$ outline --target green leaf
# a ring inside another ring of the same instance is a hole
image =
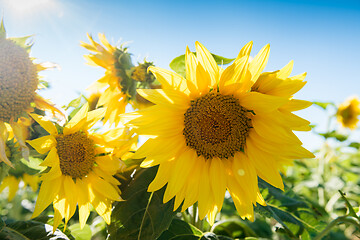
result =
[[[209,232],[205,232],[207,233],[204,233],[202,237],[201,236],[200,240],[220,240],[217,236],[216,234]]]
[[[172,219],[176,214],[173,210],[173,200],[163,204],[163,196],[165,188],[153,193],[147,192],[148,186],[155,176],[157,168],[152,168],[139,170],[134,174],[134,178],[123,191],[122,196],[125,201],[119,202],[116,204],[112,212],[111,223],[108,228],[109,235],[109,239],[146,240],[152,240],[158,238],[162,232],[168,228]]]
[[[0,218],[0,232],[3,230],[6,225],[4,221]]]
[[[27,221],[16,221],[11,223],[7,223],[5,227],[0,232],[0,239],[23,240],[57,240],[55,239],[70,240],[67,236],[59,230],[57,229],[54,233],[52,232],[53,228],[51,225],[46,224],[36,221],[31,220]]]
[[[218,235],[222,235],[234,238],[243,238],[249,236],[257,236],[257,235],[244,221],[237,219],[230,219],[226,220],[223,220],[216,223],[214,225],[212,228],[212,232],[213,232]]]
[[[71,231],[72,236],[74,236],[76,240],[90,240],[92,236],[92,232],[90,226],[86,224],[83,229],[80,228],[80,224],[78,223],[69,226],[69,228]]]
[[[182,55],[177,57],[172,60],[169,65],[171,66],[169,67],[177,73],[185,77],[185,54]],[[212,54],[215,60],[218,65],[225,65],[231,63],[234,59],[227,58]],[[196,55],[196,52],[193,53]]]
[[[319,133],[319,135],[323,136],[325,139],[330,138],[334,138],[339,141],[342,142],[346,140],[347,140],[348,136],[340,133],[334,130],[333,131],[325,133]]]
[[[216,55],[212,53],[212,57],[213,56],[215,60],[218,65],[225,65],[231,63],[234,59],[235,61],[235,58],[229,59],[231,58],[227,58],[217,55]]]
[[[349,147],[355,148],[356,149],[360,149],[360,143],[356,142],[351,142],[349,145]]]
[[[71,107],[75,108],[75,109],[80,107],[82,98],[83,98],[83,97],[82,93],[78,98],[76,98],[71,101],[70,102],[67,106],[63,106],[64,109],[67,110]]]
[[[23,158],[20,160],[22,164],[23,164],[29,168],[33,170],[37,170],[36,171],[35,173],[39,171],[41,171],[46,168],[39,165],[39,164],[43,162],[43,160],[39,158],[35,158],[30,156],[28,161]],[[34,174],[34,172],[33,172],[29,174]]]
[[[329,105],[331,106],[335,106],[335,104],[331,102],[317,102],[315,101],[312,103],[320,107],[325,110],[326,110]]]
[[[269,194],[276,199],[277,199],[281,202],[281,206],[285,206],[290,208],[298,208],[301,207],[306,208],[310,207],[303,201],[294,197],[288,196],[284,194],[284,192],[268,183],[263,180],[259,178],[259,187],[263,189],[267,189]]]
[[[184,234],[186,235],[177,236],[169,238],[166,238],[166,240],[199,240],[199,238],[201,237],[190,234]]]
[[[159,240],[166,240],[174,238],[172,237],[187,235],[198,236],[198,237],[202,236],[203,233],[193,225],[179,219],[173,219],[168,229],[169,230],[164,231],[158,239]]]

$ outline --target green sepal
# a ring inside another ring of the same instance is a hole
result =
[[[15,44],[23,48],[29,53],[34,43],[28,41],[30,37],[33,37],[33,35],[29,35],[29,36],[20,37],[14,38],[16,37],[7,38],[11,40],[15,43]]]
[[[6,32],[3,21],[3,17],[1,21],[0,32],[0,39],[6,39]]]

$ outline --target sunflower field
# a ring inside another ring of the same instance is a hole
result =
[[[77,98],[62,107],[40,95],[51,85],[40,76],[49,69],[56,68],[56,64],[40,63],[31,53],[32,44],[28,37],[8,37],[2,21],[0,32],[0,239],[24,240],[31,239],[66,239],[182,240],[281,239],[360,239],[360,143],[352,138],[357,133],[360,111],[359,96],[351,96],[342,103],[326,102],[313,102],[309,99],[297,99],[296,94],[306,85],[306,73],[293,74],[293,61],[270,72],[264,71],[269,59],[270,44],[265,45],[259,52],[251,52],[253,45],[252,41],[241,47],[235,58],[226,58],[211,52],[200,42],[195,42],[195,48],[184,46],[184,54],[176,57],[169,63],[171,70],[163,69],[146,60],[136,63],[127,46],[111,44],[103,34],[85,36],[79,45],[89,53],[84,56],[89,67],[102,67],[104,74],[100,79],[93,79],[93,83]],[[311,106],[324,115],[328,122],[325,131],[296,113]],[[302,131],[318,135],[322,142],[320,149],[308,151],[295,133]]]

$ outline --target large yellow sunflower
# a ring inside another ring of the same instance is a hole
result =
[[[279,171],[282,166],[295,158],[314,157],[312,153],[303,148],[301,143],[291,130],[308,130],[308,121],[298,117],[290,112],[309,106],[308,102],[292,100],[292,95],[305,84],[300,77],[288,78],[291,71],[287,68],[272,74],[277,74],[278,83],[260,81],[270,74],[261,74],[268,60],[270,46],[266,45],[250,62],[251,42],[244,46],[233,64],[224,69],[218,66],[209,51],[196,41],[196,57],[187,47],[186,54],[186,78],[167,70],[155,67],[148,68],[162,85],[164,89],[140,89],[137,93],[157,105],[146,109],[124,115],[128,120],[127,125],[134,128],[138,134],[147,135],[152,137],[140,147],[133,157],[137,158],[146,157],[140,166],[145,168],[160,165],[156,176],[147,191],[156,191],[167,184],[163,200],[166,202],[175,197],[175,210],[182,204],[182,212],[197,201],[201,220],[207,215],[209,222],[213,225],[216,213],[222,208],[225,191],[228,190],[241,217],[253,220],[253,205],[265,203],[258,189],[258,177],[283,190],[283,183]]]
[[[46,167],[50,170],[42,174],[41,178],[42,182],[33,215],[33,217],[38,216],[52,201],[54,209],[54,231],[64,217],[66,224],[74,213],[77,205],[79,208],[79,217],[80,225],[82,228],[85,224],[90,212],[90,203],[109,225],[111,212],[112,202],[121,200],[120,191],[118,187],[119,183],[113,176],[123,165],[120,159],[112,154],[113,150],[127,144],[130,138],[124,128],[119,128],[113,129],[101,134],[88,131],[92,126],[104,116],[104,110],[103,108],[88,112],[88,104],[86,104],[79,111],[64,127],[62,132],[57,130],[54,124],[37,115],[30,115],[51,135],[49,135],[27,142],[42,154],[49,152],[45,160],[41,165]]]
[[[43,109],[47,109],[60,112],[50,103],[37,94],[36,90],[38,89],[39,81],[38,72],[47,68],[41,64],[35,64],[29,56],[28,51],[32,45],[25,44],[27,37],[17,38],[6,38],[6,32],[2,22],[1,24],[0,31],[0,119],[0,160],[11,166],[12,165],[5,153],[5,144],[9,134],[6,124],[10,125],[17,140],[23,152],[24,157],[28,157],[28,150],[25,144],[25,140],[22,129],[22,125],[26,125],[27,120],[23,117],[33,111],[33,106]]]
[[[360,102],[358,97],[356,96],[352,96],[354,97],[350,97],[345,101],[339,105],[338,109],[336,114],[338,122],[339,122],[343,125],[341,126],[354,130],[357,128],[357,124],[359,120],[358,117],[360,114]]]

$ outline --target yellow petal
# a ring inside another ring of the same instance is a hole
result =
[[[112,206],[111,202],[102,195],[101,194],[97,194],[94,198],[92,198],[91,204],[93,205],[97,213],[104,219],[107,224],[110,224],[111,218],[110,220]]]
[[[89,210],[90,205],[89,198],[88,187],[86,183],[80,179],[77,179],[76,186],[78,193],[79,215],[79,221],[81,230],[85,225],[90,213],[90,208]]]
[[[266,152],[276,156],[276,155],[281,157],[294,159],[301,158],[311,158],[315,157],[312,153],[307,150],[300,145],[296,144],[284,144],[283,143],[281,147],[264,138],[259,135],[254,131],[251,131],[246,141],[252,143],[253,145]]]
[[[186,95],[181,92],[173,90],[167,89],[138,89],[137,91],[141,96],[154,103],[157,104],[174,107],[182,109],[186,109],[188,107],[189,103],[189,99]]]
[[[287,78],[288,78],[291,73],[293,68],[294,62],[292,59],[286,66],[285,66],[276,74],[277,78],[285,80]]]
[[[21,152],[22,152],[22,156],[27,160],[29,160],[29,150],[25,143],[26,139],[26,134],[23,130],[24,126],[23,127],[22,122],[18,123],[11,120],[10,123],[11,126],[13,130],[14,135],[20,146]]]
[[[89,129],[104,117],[106,109],[104,108],[101,108],[88,112],[87,118],[86,129]]]
[[[196,68],[196,86],[199,92],[199,93],[204,94],[208,92],[209,92],[211,81],[211,77],[208,72],[207,73],[201,64],[198,64]]]
[[[283,80],[277,87],[272,89],[267,92],[267,94],[271,95],[278,96],[290,97],[297,92],[302,88],[303,88],[306,83],[306,81],[299,80],[295,80],[285,79],[287,80]]]
[[[38,164],[41,166],[47,166],[51,167],[56,166],[60,164],[59,157],[57,153],[57,149],[55,147],[51,149],[47,156],[42,163]]]
[[[199,218],[202,219],[205,217],[210,207],[210,206],[215,204],[215,202],[213,198],[212,191],[210,185],[209,173],[210,161],[205,161],[202,171],[199,186],[198,206],[199,210]]]
[[[162,84],[163,89],[174,89],[184,93],[188,95],[190,93],[188,88],[187,87],[186,80],[181,76],[171,71],[156,67],[150,66],[147,71],[151,71],[154,75],[157,80]]]
[[[196,152],[193,150],[188,148],[180,155],[176,157],[174,161],[173,168],[173,172],[168,181],[168,183],[166,191],[164,195],[164,202],[167,202],[177,194],[183,186],[191,171],[194,164],[197,159]]]
[[[306,101],[305,100],[291,99],[289,102],[282,106],[281,107],[282,110],[290,111],[291,112],[301,110],[306,108],[312,105],[312,102]]]
[[[211,80],[211,86],[215,86],[218,83],[219,79],[219,68],[215,60],[209,51],[200,43],[196,41],[195,44],[197,56],[198,60],[203,67],[210,76]]]
[[[249,58],[250,57],[246,56],[237,60],[231,65],[227,68],[225,70],[221,75],[221,76],[219,84],[219,88],[221,93],[227,95],[233,94],[236,92],[247,92],[250,88],[252,84],[253,83],[249,80],[251,79],[251,75],[249,71],[248,70],[248,62]]]
[[[235,61],[243,57],[244,56],[250,56],[250,53],[253,45],[253,41],[248,42],[243,48],[242,48],[237,57]]]
[[[159,167],[155,177],[154,179],[150,184],[148,188],[149,193],[150,192],[153,192],[158,190],[162,188],[168,181],[168,180],[170,177],[173,170],[173,162],[163,162]]]
[[[11,167],[14,168],[13,164],[11,163],[6,154],[6,145],[5,143],[7,139],[6,138],[8,137],[4,136],[6,137],[5,140],[3,138],[5,137],[2,135],[0,135],[0,162],[2,161],[4,162]]]
[[[95,190],[107,198],[112,200],[119,201],[121,200],[121,198],[115,188],[116,187],[112,185],[106,181],[100,178],[94,174],[89,175],[89,181],[91,188]]]
[[[242,106],[249,110],[254,110],[255,114],[260,113],[264,113],[271,112],[277,109],[284,104],[289,101],[287,98],[268,95],[256,92],[250,92],[246,93],[243,93],[240,97],[239,95],[240,105]]]
[[[240,185],[244,188],[242,189],[247,189],[246,194],[247,194],[247,198],[252,202],[256,202],[256,198],[257,194],[256,194],[258,186],[257,176],[256,171],[251,161],[246,155],[241,152],[239,152],[235,154],[232,164],[232,169],[234,176],[238,183]]]
[[[118,159],[114,159],[109,155],[105,155],[107,156],[100,156],[96,157],[95,162],[96,160],[96,162],[100,168],[107,172],[114,172],[115,175],[116,171],[120,168],[120,160]]]
[[[87,121],[87,115],[89,107],[88,103],[85,103],[82,107],[76,114],[65,126],[63,130],[63,133],[66,135],[74,133],[82,129],[83,128]]]
[[[220,210],[222,206],[224,199],[226,188],[226,183],[225,168],[221,159],[217,158],[212,158],[211,161],[209,173],[210,182],[215,200],[217,208]]]
[[[195,162],[191,175],[191,176],[192,177],[187,179],[187,184],[185,184],[185,194],[186,196],[184,202],[182,206],[182,211],[184,211],[192,205],[198,200],[200,186],[199,188],[199,185],[205,161],[203,157],[199,157]]]
[[[54,147],[56,146],[56,139],[51,135],[47,135],[33,140],[28,140],[27,143],[29,143],[35,150],[41,154],[44,154],[49,151]]]
[[[188,47],[186,49],[185,58],[186,80],[188,89],[189,89],[192,94],[198,93],[197,88],[197,79],[196,74],[197,64],[198,66],[197,60],[195,56],[192,52],[191,53]]]
[[[287,144],[299,144],[301,145],[302,143],[296,136],[289,128],[284,128],[283,125],[277,124],[276,122],[272,121],[271,121],[265,117],[262,117],[261,114],[257,115],[253,116],[252,121],[252,125],[255,131],[261,136],[274,142],[282,144],[284,143]]]
[[[249,70],[250,71],[252,76],[250,81],[254,83],[258,78],[265,67],[267,63],[269,55],[270,50],[270,46],[268,43],[267,45],[263,47],[255,57],[250,63]]]
[[[33,119],[38,123],[40,124],[40,126],[44,128],[49,134],[53,135],[57,135],[57,130],[54,124],[50,121],[45,119],[44,117],[33,113],[34,114],[30,114]]]
[[[254,164],[258,176],[272,185],[284,191],[284,187],[283,182],[278,169],[276,169],[276,158],[269,154],[265,154],[262,150],[253,145],[252,141],[247,141],[247,147],[246,152],[247,154]]]
[[[48,181],[44,181],[41,186],[40,189],[36,202],[36,205],[33,213],[32,218],[37,217],[42,211],[46,209],[51,202],[53,202],[60,189],[62,185],[62,178],[58,178],[53,180]]]
[[[39,177],[36,173],[36,175],[30,175],[26,173],[24,173],[22,178],[25,184],[30,186],[33,191],[36,192],[38,188],[39,183],[40,179],[39,181]]]
[[[15,196],[19,186],[20,181],[21,180],[13,176],[9,176],[9,180],[8,184],[9,190],[8,200],[9,202],[12,201]]]
[[[65,176],[64,181],[64,189],[65,197],[67,201],[69,208],[69,213],[67,217],[65,218],[65,222],[69,222],[68,221],[75,212],[77,204],[77,202],[78,196],[77,198],[78,193],[77,189],[73,180],[71,176]]]

